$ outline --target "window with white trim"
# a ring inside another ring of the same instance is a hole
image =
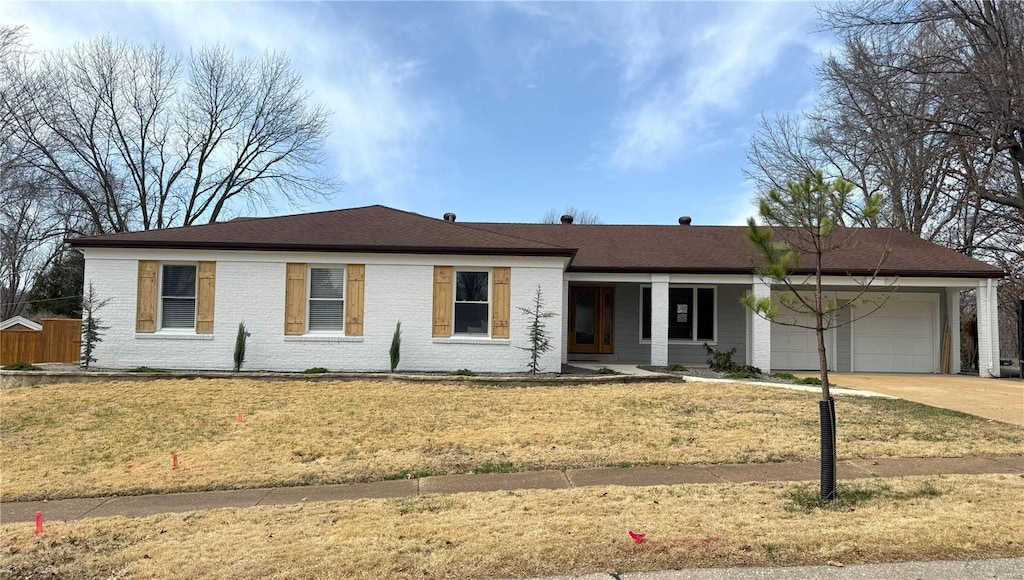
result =
[[[309,267],[308,302],[307,312],[308,320],[307,328],[309,332],[344,332],[344,282],[345,270],[344,266]]]
[[[716,340],[715,316],[716,302],[716,287],[694,287],[672,286],[669,288],[668,321],[668,339],[674,341],[711,342]],[[641,298],[641,340],[650,340],[652,315],[651,296],[651,286],[642,287]]]
[[[455,271],[454,322],[454,334],[489,335],[490,305],[490,271]]]
[[[160,297],[161,319],[160,329],[194,329],[196,314],[196,292],[197,266],[193,264],[163,264],[161,270],[161,290]]]

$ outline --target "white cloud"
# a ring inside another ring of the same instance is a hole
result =
[[[564,42],[601,46],[615,68],[622,106],[605,130],[599,129],[594,146],[605,152],[605,161],[618,170],[661,166],[677,158],[685,150],[722,139],[711,133],[716,114],[731,111],[751,101],[750,89],[780,65],[779,58],[785,49],[797,44],[814,53],[828,52],[832,46],[819,35],[812,34],[814,9],[805,3],[684,3],[622,3],[553,5],[529,3],[504,5],[513,11],[547,26],[547,34]]]
[[[394,202],[411,183],[419,181],[433,130],[439,122],[440,109],[416,85],[423,75],[424,63],[402,55],[378,41],[373,30],[332,13],[339,6],[249,4],[159,3],[118,5],[62,5],[32,4],[0,6],[0,21],[28,25],[32,44],[39,49],[58,48],[105,33],[144,43],[162,40],[169,48],[183,52],[194,46],[217,43],[230,47],[239,54],[256,56],[267,50],[286,52],[303,75],[308,89],[334,112],[331,121],[332,134],[327,144],[329,158],[344,184],[344,196],[371,202]]]
[[[659,166],[672,159],[685,148],[701,142],[714,114],[738,108],[748,97],[750,88],[776,66],[780,54],[789,45],[802,42],[807,20],[795,17],[793,11],[776,4],[745,5],[741,7],[730,6],[728,20],[708,23],[700,27],[680,28],[679,46],[687,46],[688,57],[684,57],[677,51],[671,73],[664,75],[645,92],[634,99],[614,122],[614,139],[611,148],[611,164],[620,169]],[[638,56],[628,56],[627,61],[645,57],[643,52]]]

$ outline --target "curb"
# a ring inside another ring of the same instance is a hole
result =
[[[671,375],[640,376],[634,375],[566,375],[541,377],[519,376],[486,376],[403,374],[377,373],[330,373],[310,374],[275,372],[175,371],[156,373],[144,373],[117,371],[0,371],[0,389],[6,389],[54,384],[128,381],[132,382],[177,379],[246,379],[258,381],[292,381],[315,382],[362,381],[428,383],[469,383],[485,385],[514,387],[519,386],[659,383],[686,382],[684,378]]]

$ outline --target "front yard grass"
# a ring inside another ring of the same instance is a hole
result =
[[[96,383],[11,389],[0,392],[0,467],[3,501],[119,494],[368,481],[430,475],[627,465],[761,462],[815,460],[819,450],[817,398],[814,394],[741,384],[670,383],[512,388],[394,382],[278,382],[164,379],[153,381]],[[1024,428],[898,400],[837,398],[839,457],[910,457],[1020,454]],[[171,470],[172,454],[177,453],[180,469]]]
[[[1024,503],[1024,480],[1015,475],[983,475],[849,481],[855,493],[840,509],[792,508],[809,484],[777,483],[661,486],[644,488],[600,487],[550,491],[519,491],[216,510],[133,519],[115,518],[46,523],[45,534],[35,537],[32,522],[0,525],[0,576],[193,578],[323,578],[445,578],[520,577],[687,568],[766,565],[845,564],[915,560],[1024,557]],[[630,530],[648,535],[642,544],[635,544],[626,533]]]

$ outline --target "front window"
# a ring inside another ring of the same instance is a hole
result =
[[[679,341],[715,341],[715,287],[669,287],[668,330],[668,339]],[[641,306],[642,317],[641,330],[641,338],[648,341],[651,337],[651,328],[652,312],[650,287],[644,287],[642,291]]]
[[[456,271],[456,287],[454,309],[454,334],[488,334],[489,308],[489,271]]]
[[[161,328],[170,329],[191,329],[195,328],[197,267],[193,265],[178,265],[166,264],[162,266],[161,285]]]
[[[309,331],[344,332],[344,266],[334,267],[310,267],[309,272],[308,327]]]

